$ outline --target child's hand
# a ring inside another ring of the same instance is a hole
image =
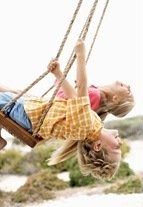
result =
[[[59,70],[60,72],[60,65],[57,59],[52,59],[47,67],[48,70],[54,74],[56,74]]]
[[[85,55],[85,48],[84,41],[81,39],[79,39],[76,44],[75,47],[75,52],[77,56],[80,55]]]

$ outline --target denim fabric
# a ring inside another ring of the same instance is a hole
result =
[[[24,105],[23,102],[24,102],[23,98],[19,98],[14,104],[7,109],[6,109],[5,113],[13,120],[24,128],[28,130],[28,131],[32,131],[32,126],[31,122],[24,109]],[[1,109],[14,98],[14,94],[13,93],[5,92],[0,92],[0,109]]]

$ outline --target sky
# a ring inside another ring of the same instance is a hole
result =
[[[44,72],[51,58],[55,57],[57,53],[78,2],[78,0],[66,1],[68,0],[54,0],[50,1],[44,0],[0,0],[0,59],[1,83],[13,88],[24,89],[28,86]],[[130,85],[135,97],[136,103],[134,109],[130,112],[128,116],[141,115],[143,114],[143,84],[141,72],[143,65],[143,60],[142,56],[143,52],[143,1],[141,0],[132,1],[128,0],[124,0],[116,1],[110,0],[107,10],[95,42],[95,44],[87,65],[88,77],[89,83],[97,85],[102,85],[114,82],[116,80],[122,81]],[[80,32],[88,15],[90,9],[93,3],[93,0],[84,0],[81,7],[78,15],[69,36],[61,55],[59,59],[62,68],[64,68],[78,38]],[[105,3],[105,0],[99,0],[93,20],[88,32],[85,44],[88,52],[95,31]],[[30,93],[37,95],[41,95],[54,83],[54,77],[50,74],[33,87]],[[75,65],[74,63],[67,77],[72,83],[75,79]]]

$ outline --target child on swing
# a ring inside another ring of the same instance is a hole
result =
[[[67,80],[63,80],[62,87],[67,98],[67,100],[61,99],[55,99],[39,131],[39,135],[42,136],[45,141],[50,139],[53,137],[65,140],[64,145],[57,151],[54,154],[49,161],[49,165],[56,164],[65,160],[76,154],[81,172],[86,175],[90,174],[95,177],[103,179],[111,179],[116,172],[119,166],[121,158],[121,141],[119,137],[118,130],[111,130],[103,128],[102,122],[98,115],[91,109],[90,104],[87,87],[86,63],[85,58],[85,47],[83,41],[79,40],[75,47],[75,51],[77,58],[77,93],[75,90],[68,82]],[[42,99],[38,99],[34,100],[30,99],[31,100],[18,101],[12,109],[10,109],[9,116],[15,121],[26,129],[31,131],[35,129],[37,121],[38,121],[45,106],[49,102]],[[49,65],[48,68],[55,76],[59,81],[63,75],[60,69],[59,63],[55,60],[52,60]],[[12,99],[13,94],[11,95],[4,93],[0,93],[0,103],[2,108],[2,103],[6,102],[8,99]]]
[[[111,114],[117,117],[123,117],[129,113],[132,109],[134,106],[134,98],[129,85],[126,84],[121,82],[122,81],[115,81],[114,83],[107,85],[101,86],[97,86],[99,87],[92,85],[88,86],[88,93],[90,101],[90,105],[93,111],[94,111],[104,120],[108,114]],[[10,92],[18,94],[22,91],[18,90],[12,89],[2,85],[0,85],[0,92]],[[58,93],[57,92],[57,97],[60,98],[66,99],[68,98],[64,93],[63,89],[61,87]]]
[[[103,121],[109,113],[117,117],[123,117],[129,113],[132,109],[134,106],[134,98],[129,85],[126,85],[126,84],[119,81],[115,81],[114,83],[108,85],[98,86],[99,87],[92,85],[88,86],[88,94],[89,96],[91,109],[97,113]],[[67,99],[67,98],[62,88],[61,87],[57,94],[57,96],[58,98]]]
[[[126,84],[119,81],[116,81],[112,84],[101,86],[97,86],[99,87],[92,85],[88,86],[88,93],[90,101],[90,105],[93,111],[94,111],[104,120],[108,114],[111,114],[117,117],[123,117],[129,113],[132,109],[134,106],[134,98],[129,85],[126,85]],[[22,91],[13,89],[1,85],[0,88],[0,92],[11,92],[17,94],[18,94]],[[57,97],[60,98],[67,99],[62,88],[61,87],[58,93],[57,92]]]

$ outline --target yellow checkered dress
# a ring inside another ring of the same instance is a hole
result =
[[[50,139],[51,137],[63,139],[82,140],[86,139],[84,138],[91,139],[96,139],[98,136],[102,127],[102,123],[100,118],[98,117],[96,113],[91,110],[90,105],[89,98],[85,96],[86,97],[82,97],[66,100],[60,99],[54,100],[54,101],[44,120],[39,132],[39,135],[43,137],[43,139]],[[25,110],[31,121],[32,122],[33,130],[35,129],[37,122],[40,118],[43,110],[47,103],[48,102],[41,99],[29,99],[31,100],[26,100],[24,104]]]

